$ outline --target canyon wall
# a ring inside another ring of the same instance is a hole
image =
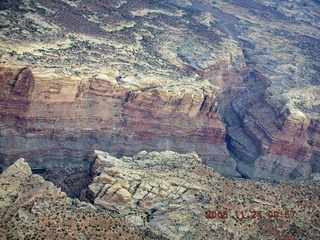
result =
[[[238,95],[232,102],[225,106],[223,115],[228,131],[228,136],[226,140],[230,151],[234,155],[237,160],[237,170],[244,176],[251,178],[257,178],[273,180],[280,180],[286,176],[290,178],[305,177],[312,173],[319,171],[318,164],[319,148],[316,143],[320,140],[316,128],[315,119],[308,119],[304,113],[293,106],[290,102],[285,104],[282,109],[278,109],[274,104],[268,102],[268,92],[265,88],[269,85],[264,77],[259,76],[246,79],[247,86],[246,91]]]
[[[317,24],[319,7],[315,2],[241,1],[229,0],[222,2],[172,0],[167,2],[140,1],[122,2],[78,1],[74,3],[66,0],[56,1],[13,1],[1,3],[0,17],[1,21],[0,36],[1,45],[0,74],[0,164],[4,169],[20,157],[24,157],[33,168],[48,167],[52,169],[62,168],[64,173],[68,170],[66,166],[88,168],[92,151],[97,149],[107,151],[117,156],[131,156],[142,150],[172,150],[182,153],[196,151],[205,164],[226,175],[275,180],[309,176],[312,172],[319,172],[320,159],[319,108],[320,104],[319,55],[320,38]]]
[[[217,111],[216,89],[204,85],[202,90],[179,87],[164,88],[160,87],[149,87],[133,89],[119,87],[116,82],[99,79],[82,80],[77,82],[72,79],[61,79],[59,86],[54,86],[51,82],[34,77],[31,70],[27,68],[19,69],[1,68],[1,84],[2,88],[1,109],[2,122],[1,131],[1,144],[2,164],[9,166],[14,159],[21,156],[33,156],[28,161],[33,167],[46,166],[54,166],[74,164],[82,164],[84,159],[88,159],[94,149],[101,149],[108,150],[117,155],[134,155],[137,151],[158,149],[163,150],[172,149],[181,152],[197,151],[201,152],[208,165],[220,167],[222,172],[228,175],[236,175],[234,160],[229,156],[225,142],[225,128]]]

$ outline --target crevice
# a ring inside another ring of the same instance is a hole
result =
[[[147,216],[146,217],[146,221],[149,222],[150,222],[153,218],[154,213],[158,210],[156,209],[150,209],[150,211],[149,212],[145,212]]]
[[[207,98],[208,98],[208,95],[205,95],[202,103],[199,111],[202,112],[203,108],[205,107]],[[210,111],[209,110],[209,112],[210,112]]]
[[[10,91],[11,93],[17,83],[21,74],[26,70],[28,70],[28,68],[26,67],[21,69],[20,70],[19,72],[14,79],[14,81],[12,83],[10,89]]]
[[[245,164],[252,169],[254,163],[261,153],[261,142],[254,134],[256,133],[248,133],[246,129],[248,123],[244,121],[249,121],[251,115],[247,113],[257,102],[261,101],[261,97],[265,91],[267,87],[265,83],[259,81],[259,74],[251,70],[245,78],[244,76],[245,91],[234,95],[222,93],[219,97],[222,102],[221,106],[222,110],[220,113],[226,128],[226,136],[225,141],[229,153],[235,160],[237,164],[236,170],[242,177],[246,179],[251,177],[246,173],[245,173],[239,163]],[[255,126],[258,124],[257,120],[252,119],[250,123]],[[251,132],[251,129],[247,130]],[[257,130],[261,132],[261,129]]]

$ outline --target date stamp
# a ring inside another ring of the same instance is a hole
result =
[[[237,211],[239,210],[232,211],[224,210],[218,211],[220,210],[206,210],[205,213],[205,217],[208,219],[225,219],[229,218],[244,219],[257,219],[263,217],[265,217],[271,219],[285,218],[286,219],[294,218],[295,216],[295,211],[293,210],[283,210],[285,211],[270,210],[266,212],[258,211],[254,210],[250,211]]]

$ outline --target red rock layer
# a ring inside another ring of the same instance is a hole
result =
[[[247,87],[243,93],[237,95],[232,102],[224,107],[224,116],[228,129],[228,139],[229,149],[237,161],[237,169],[244,175],[251,178],[262,178],[272,180],[278,180],[293,177],[307,177],[313,172],[319,171],[319,146],[316,145],[319,141],[318,125],[317,121],[307,119],[303,113],[293,106],[288,103],[281,109],[277,108],[268,101],[269,97],[266,91],[268,84],[264,78],[260,76],[252,76],[247,83]]]
[[[72,164],[82,164],[83,160],[87,160],[94,149],[107,150],[118,155],[132,155],[141,150],[174,150],[180,152],[197,151],[209,166],[217,166],[221,172],[230,175],[236,175],[235,168],[235,163],[228,154],[225,143],[225,128],[217,111],[216,91],[191,91],[179,92],[157,87],[132,89],[124,87],[119,87],[116,83],[99,79],[80,80],[70,79],[45,79],[34,77],[30,69],[16,69],[1,68],[1,87],[2,93],[0,97],[1,127],[1,140],[0,149],[2,164],[7,166],[19,157],[23,156],[30,162],[31,166],[51,165],[56,166]]]

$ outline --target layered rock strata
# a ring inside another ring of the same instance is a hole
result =
[[[72,164],[74,168],[87,167],[93,149],[102,149],[118,156],[133,155],[141,150],[174,150],[182,153],[197,151],[206,164],[227,175],[278,180],[299,177],[307,177],[313,172],[319,172],[320,158],[319,141],[319,53],[319,7],[316,2],[298,1],[285,2],[271,1],[232,0],[222,1],[134,1],[130,2],[116,1],[109,2],[91,1],[41,1],[10,1],[1,3],[0,54],[0,163],[4,169],[20,157],[25,157],[32,167],[64,167]]]
[[[224,33],[236,39],[243,50],[247,65],[251,71],[243,80],[242,88],[232,92],[224,91],[220,94],[218,101],[227,131],[227,142],[229,151],[237,162],[237,169],[243,176],[251,178],[260,178],[277,181],[285,178],[306,177],[313,172],[319,172],[319,148],[317,144],[320,140],[316,126],[319,118],[319,53],[319,28],[315,26],[314,21],[319,21],[319,7],[315,2],[297,1],[290,3],[271,1],[251,1],[197,2],[193,1],[192,4],[203,10],[207,9],[214,16],[225,17],[226,21],[217,21],[215,26],[220,27]],[[315,13],[310,16],[310,11]]]
[[[247,78],[247,87],[245,92],[237,96],[232,102],[225,106],[223,115],[228,131],[227,141],[229,150],[237,160],[237,170],[243,175],[249,178],[258,178],[278,181],[285,178],[307,177],[313,172],[318,172],[318,163],[319,149],[315,143],[319,141],[319,136],[312,120],[308,119],[302,111],[294,107],[292,103],[288,103],[280,110],[275,108],[268,100],[270,93],[266,92],[266,87],[269,85],[264,78],[257,81],[260,77]]]
[[[208,32],[207,27],[201,24],[197,18],[188,23],[182,17],[185,13],[192,14],[191,10],[183,10],[173,5],[164,10],[151,4],[114,6],[110,3],[101,4],[106,8],[123,14],[119,26],[115,23],[117,16],[106,14],[109,20],[101,25],[98,21],[102,17],[97,11],[96,1],[87,5],[88,12],[82,14],[81,4],[58,3],[31,3],[8,5],[1,16],[9,23],[2,30],[4,35],[13,39],[10,43],[4,39],[3,55],[4,65],[1,69],[1,156],[2,166],[9,166],[17,157],[25,156],[32,166],[61,166],[81,164],[88,159],[94,149],[107,150],[117,155],[132,155],[143,149],[152,150],[173,150],[181,152],[195,151],[199,152],[208,165],[216,168],[227,175],[238,175],[235,169],[235,162],[229,155],[225,142],[225,127],[218,112],[217,93],[219,89],[231,84],[238,84],[242,81],[240,75],[247,72],[241,50],[234,41],[218,33]],[[84,27],[75,29],[70,21],[81,17]],[[22,34],[10,30],[15,23],[24,29]],[[40,39],[30,33],[30,28],[37,28]],[[72,16],[65,15],[64,11],[76,11]],[[170,43],[165,45],[158,45],[163,41]],[[34,40],[36,44],[25,44]],[[170,34],[174,34],[175,38],[169,38]],[[26,41],[22,43],[21,35]],[[153,16],[164,16],[157,19]]]
[[[199,150],[208,163],[213,166],[217,164],[223,172],[229,175],[235,175],[235,163],[228,154],[225,142],[225,128],[220,118],[216,98],[217,90],[208,84],[200,84],[191,88],[187,86],[175,86],[165,87],[149,85],[135,89],[128,87],[120,87],[114,79],[92,79],[88,81],[84,80],[78,82],[66,81],[59,91],[55,93],[47,83],[42,86],[41,79],[37,79],[35,90],[29,86],[20,86],[20,81],[14,80],[30,78],[26,83],[35,84],[34,78],[30,69],[21,69],[15,77],[12,69],[2,68],[2,84],[3,94],[1,99],[2,121],[2,130],[1,145],[3,164],[8,165],[15,158],[22,155],[29,155],[34,157],[29,160],[32,166],[65,166],[69,164],[82,164],[83,159],[88,159],[91,149],[98,148],[109,149],[116,154],[132,155],[137,151],[143,149],[172,149],[182,152],[190,150]],[[22,94],[13,90],[17,88],[26,90]]]

